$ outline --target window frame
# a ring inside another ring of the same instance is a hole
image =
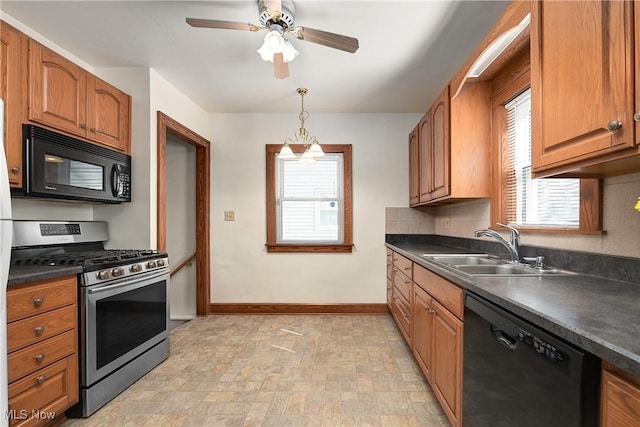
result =
[[[331,243],[277,243],[277,215],[276,197],[277,189],[276,168],[277,156],[282,146],[281,144],[266,144],[266,191],[267,241],[266,245],[267,252],[296,252],[319,253],[352,253],[353,242],[352,229],[352,144],[323,144],[322,148],[325,153],[339,153],[343,155],[342,181],[343,207],[343,243],[339,244]],[[297,154],[303,154],[304,146],[300,144],[290,144],[292,151]]]
[[[530,62],[522,60],[523,55],[517,55],[512,61],[508,62],[498,74],[491,81],[492,93],[491,101],[492,119],[492,133],[491,137],[493,150],[492,173],[491,212],[491,227],[498,227],[497,223],[507,224],[506,191],[507,119],[505,104],[531,86]],[[580,216],[578,228],[556,227],[515,226],[522,232],[583,234],[604,234],[602,223],[603,197],[603,180],[598,177],[591,177],[587,178],[578,176],[580,180]],[[528,53],[528,48],[523,51]]]

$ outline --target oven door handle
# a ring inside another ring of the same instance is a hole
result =
[[[95,294],[112,290],[117,289],[123,287],[127,287],[135,285],[140,283],[154,280],[158,278],[169,274],[169,270],[163,270],[158,274],[154,274],[150,276],[146,276],[136,280],[127,280],[124,282],[98,287],[88,289],[88,294]]]

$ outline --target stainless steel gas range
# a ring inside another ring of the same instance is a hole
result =
[[[12,255],[12,265],[51,265],[82,266],[83,270],[79,277],[78,299],[79,303],[80,401],[67,415],[87,417],[128,387],[168,357],[169,353],[168,327],[169,323],[168,311],[169,262],[167,254],[152,250],[125,249],[121,250],[105,249],[104,244],[109,238],[106,222],[14,221],[14,233]]]

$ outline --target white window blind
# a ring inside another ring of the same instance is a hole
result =
[[[294,159],[276,159],[276,206],[277,218],[276,225],[277,243],[331,243],[342,244],[344,239],[343,208],[343,153],[327,153],[324,157],[318,158],[313,162],[300,162],[298,157]]]
[[[531,179],[531,107],[530,88],[505,105],[507,116],[507,161],[506,196],[507,222],[518,225],[553,228],[579,228],[580,199],[580,180],[564,178],[560,179]]]

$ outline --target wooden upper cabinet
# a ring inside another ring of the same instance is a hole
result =
[[[421,203],[431,200],[431,179],[432,163],[431,165],[432,154],[431,150],[432,144],[431,109],[422,118],[418,125],[419,133],[419,172],[420,170],[419,185],[420,195],[419,200]]]
[[[29,99],[28,120],[86,139],[101,145],[127,153],[130,153],[130,96],[103,81],[72,62],[34,41],[29,39]]]
[[[432,127],[431,150],[430,199],[435,199],[449,195],[450,181],[450,166],[449,162],[450,156],[450,134],[449,130],[450,122],[449,91],[449,86],[446,86],[434,103],[431,108],[431,119]]]
[[[409,203],[411,207],[419,203],[420,199],[420,181],[419,158],[419,126],[417,126],[409,135]]]
[[[75,64],[36,42],[29,39],[29,65],[30,69],[29,80],[29,120],[47,125],[66,132],[83,137],[86,135],[86,87],[87,72]]]
[[[14,187],[22,187],[22,121],[23,101],[24,97],[23,90],[23,53],[26,49],[26,39],[23,34],[3,21],[0,25],[0,96],[4,101],[4,146],[7,159],[7,167],[10,185]]]
[[[532,165],[535,176],[543,176],[576,170],[609,160],[612,156],[601,158],[618,151],[635,147],[633,116],[634,89],[633,44],[633,4],[628,1],[534,1],[531,11],[531,78],[532,100]]]
[[[87,129],[89,139],[103,144],[115,149],[126,152],[130,152],[130,126],[129,122],[130,114],[130,97],[126,94],[98,78],[91,76],[87,81]]]

